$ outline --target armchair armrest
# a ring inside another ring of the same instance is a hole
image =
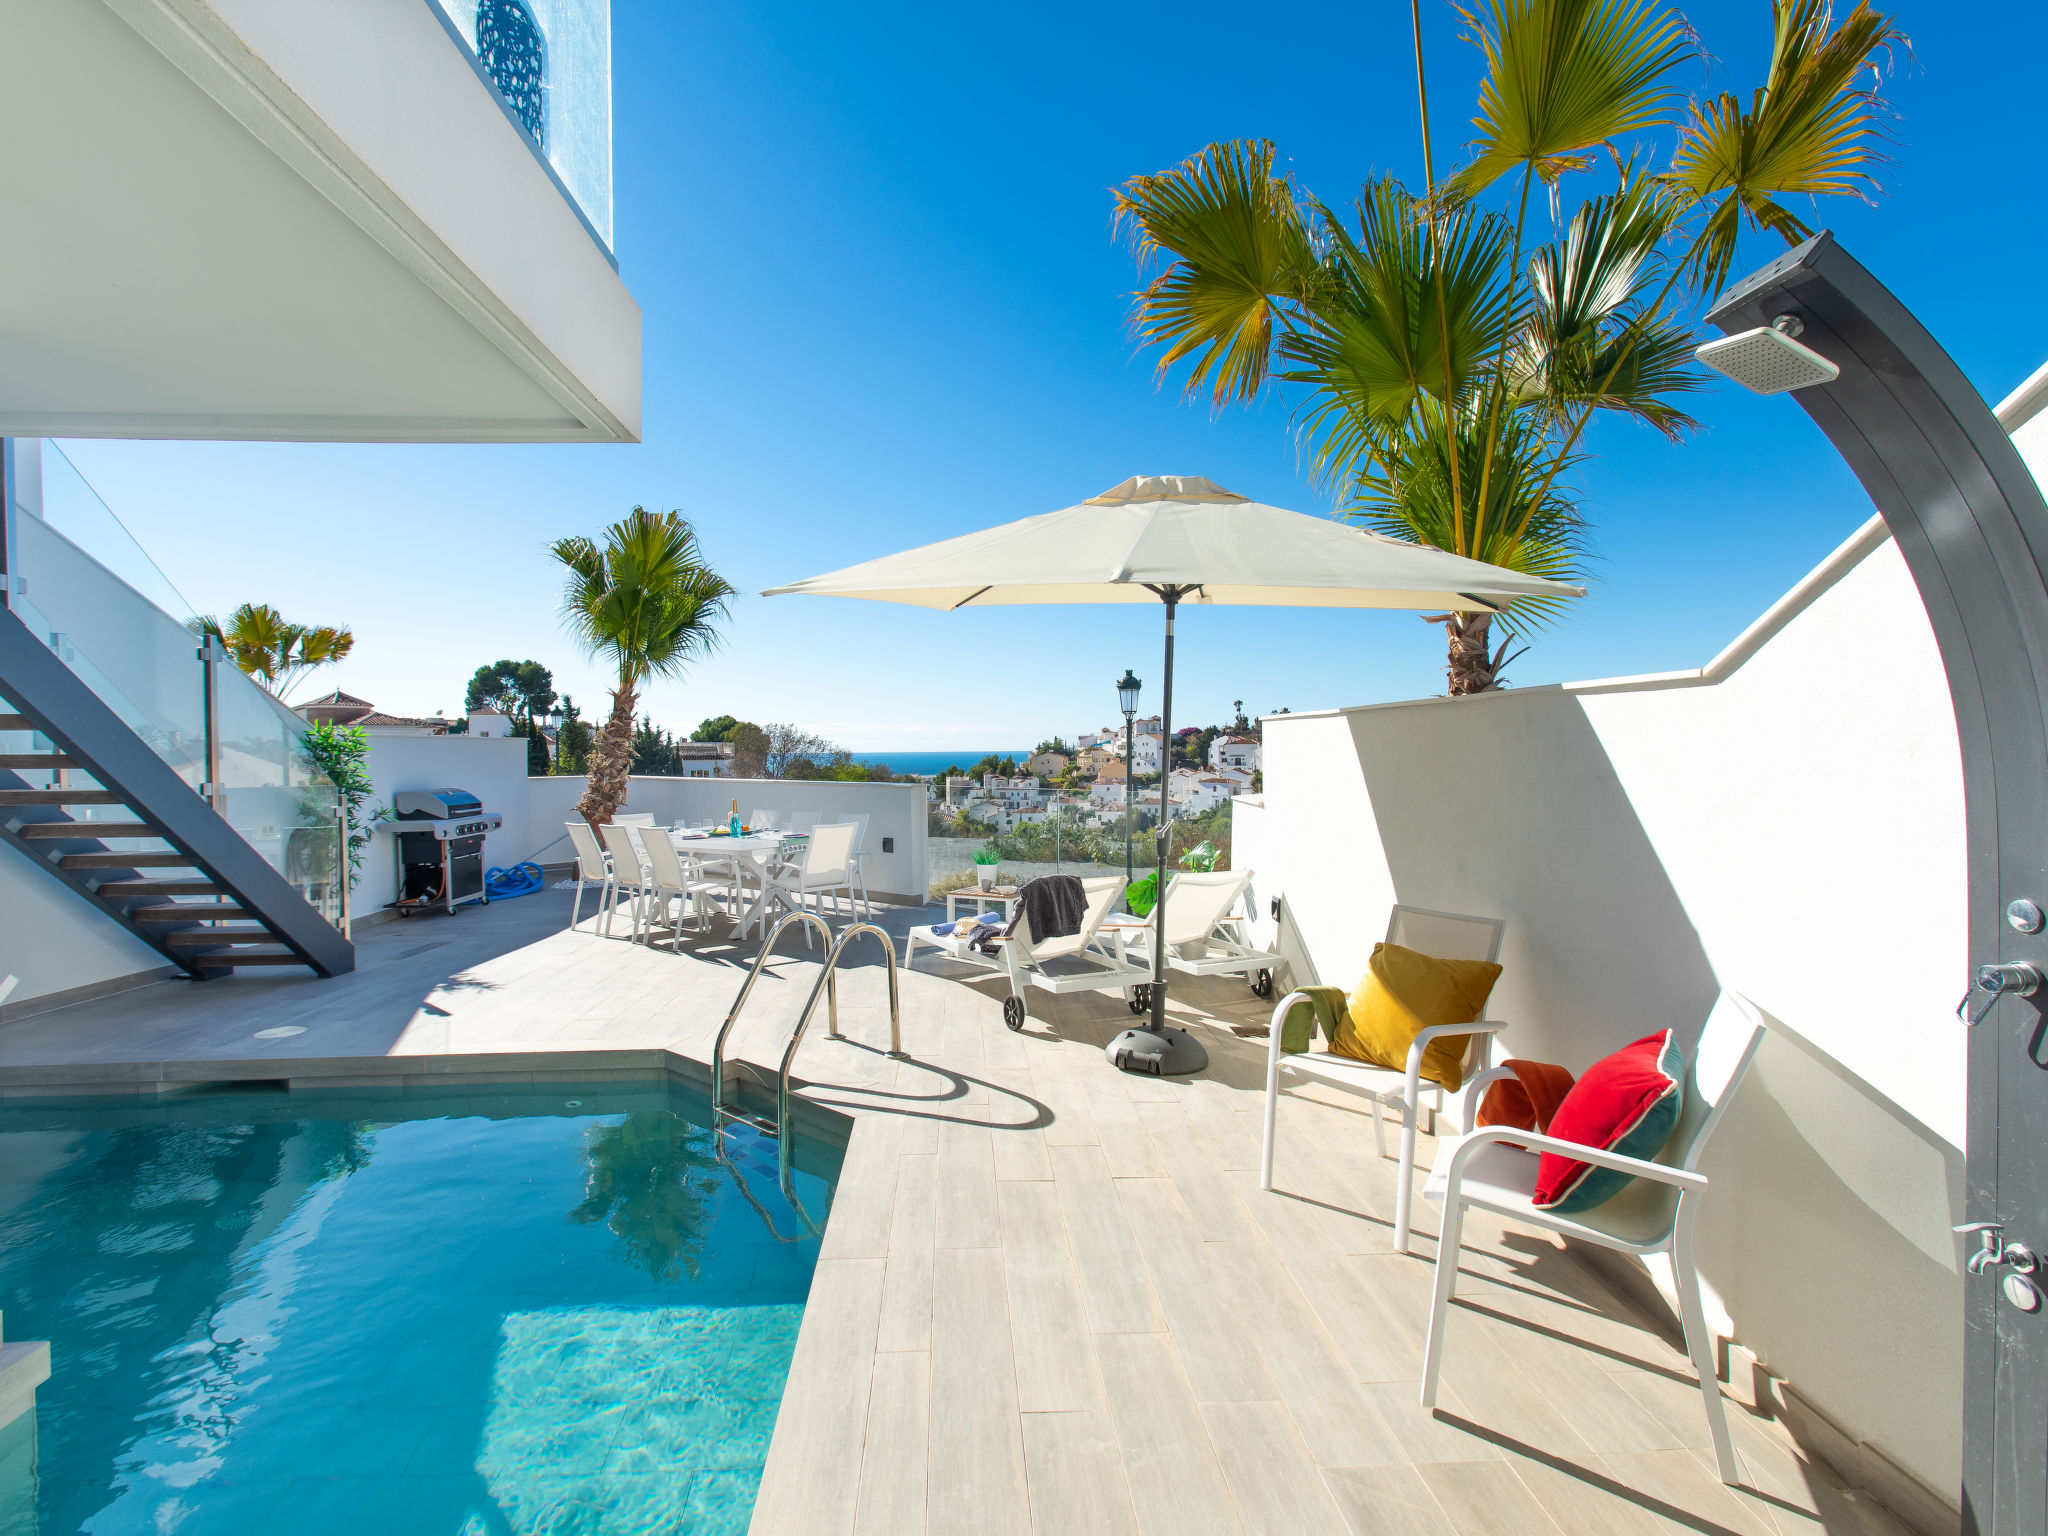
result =
[[[1460,1181],[1465,1163],[1484,1145],[1505,1142],[1537,1154],[1551,1152],[1578,1161],[1638,1176],[1691,1192],[1704,1191],[1710,1183],[1705,1176],[1692,1171],[1510,1127],[1487,1127],[1463,1138],[1455,1145],[1447,1172],[1447,1193]]]
[[[1406,1090],[1411,1102],[1419,1089],[1421,1063],[1429,1045],[1439,1038],[1477,1035],[1490,1037],[1507,1028],[1507,1021],[1483,1020],[1453,1025],[1428,1026],[1417,1032],[1411,1044],[1405,1062]]]

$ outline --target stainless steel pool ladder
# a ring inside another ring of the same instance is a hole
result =
[[[736,1119],[780,1141],[780,1159],[786,1168],[790,1155],[789,1119],[790,1075],[793,1061],[822,993],[828,1004],[828,1033],[834,1038],[843,1038],[838,1025],[836,997],[836,968],[849,942],[863,932],[875,934],[887,958],[891,1036],[889,1057],[903,1060],[897,963],[892,939],[882,927],[865,921],[851,924],[835,938],[823,917],[808,911],[796,911],[781,917],[767,936],[715,1039],[712,1062],[714,1123]],[[793,924],[814,924],[823,934],[828,948],[824,964],[789,1038],[778,1068],[774,1119],[749,1114],[726,1100],[724,1071],[726,1042],[782,932]]]

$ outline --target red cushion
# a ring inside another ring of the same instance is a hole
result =
[[[1601,1060],[1577,1080],[1558,1107],[1547,1129],[1550,1136],[1643,1159],[1655,1157],[1676,1126],[1682,1099],[1683,1060],[1670,1029],[1640,1039]],[[1633,1176],[1546,1151],[1541,1155],[1532,1203],[1539,1209],[1570,1213],[1591,1209],[1620,1192]]]

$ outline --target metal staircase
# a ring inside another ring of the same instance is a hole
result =
[[[0,732],[36,732],[52,745],[46,750],[0,754],[0,837],[194,978],[216,977],[243,967],[306,966],[324,978],[354,970],[353,945],[9,610],[0,608]],[[76,818],[71,810],[112,807],[128,812],[124,819]],[[32,786],[24,772],[55,779],[52,787]],[[94,781],[84,788],[72,782],[81,773]]]

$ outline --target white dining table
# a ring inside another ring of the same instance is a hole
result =
[[[672,830],[671,840],[678,853],[687,856],[734,859],[750,867],[757,879],[758,893],[739,919],[739,932],[743,935],[762,918],[768,906],[772,892],[769,870],[770,861],[784,844],[800,834],[759,833],[733,837],[728,835],[714,836]]]

